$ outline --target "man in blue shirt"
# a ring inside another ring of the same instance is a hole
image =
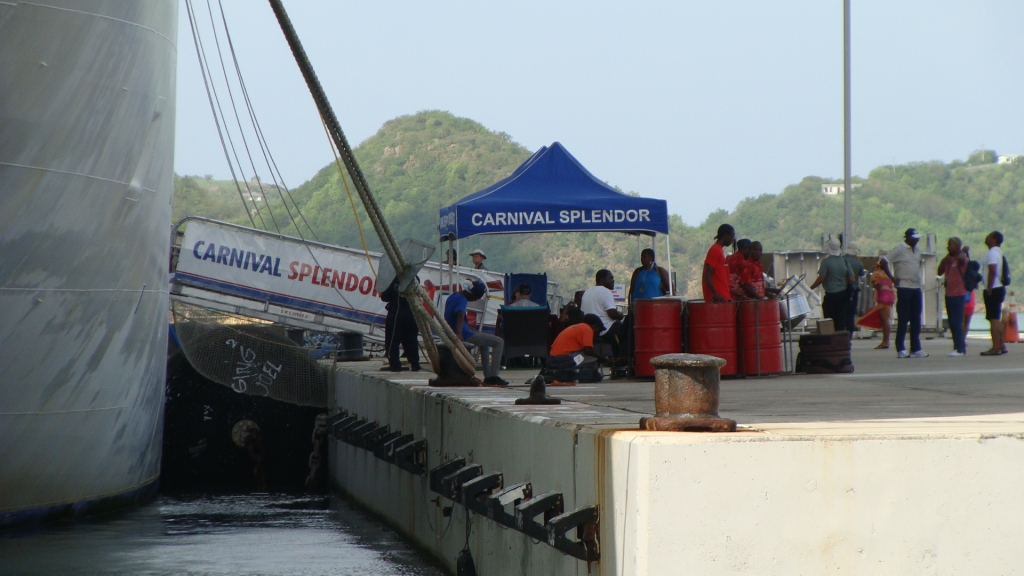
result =
[[[499,377],[504,345],[503,340],[499,337],[470,329],[467,317],[467,308],[468,302],[476,301],[485,296],[487,291],[486,286],[479,280],[473,280],[471,284],[467,285],[459,292],[449,296],[445,304],[444,319],[452,329],[459,340],[475,345],[480,349],[481,361],[485,377],[483,381],[485,384],[505,386],[509,383]]]

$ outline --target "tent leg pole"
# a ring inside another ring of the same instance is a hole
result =
[[[675,288],[673,284],[672,265],[671,261],[670,238],[670,233],[666,235],[666,242],[667,264],[667,269],[669,277],[669,295],[675,295]]]

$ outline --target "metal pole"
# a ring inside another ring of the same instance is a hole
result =
[[[674,296],[675,294],[674,279],[673,279],[671,258],[670,241],[670,234],[666,234],[666,242],[667,264],[667,270],[669,277],[669,294],[667,295]]]
[[[850,0],[844,0],[844,222],[843,249],[845,253],[852,234],[851,211],[851,111],[850,95],[851,79],[850,56]]]

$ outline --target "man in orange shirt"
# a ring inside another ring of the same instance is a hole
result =
[[[603,330],[603,323],[599,317],[593,314],[587,314],[582,322],[565,328],[556,338],[551,347],[547,367],[555,369],[578,367],[584,364],[596,362],[598,358],[593,348],[594,336]],[[576,358],[582,354],[581,360]],[[606,359],[606,363],[611,361]]]
[[[704,262],[702,284],[703,294],[705,302],[723,302],[732,300],[729,288],[729,269],[723,247],[732,244],[735,238],[735,230],[730,224],[723,224],[718,227],[718,232],[715,238],[716,242],[710,247]]]

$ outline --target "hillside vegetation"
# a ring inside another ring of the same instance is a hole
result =
[[[963,162],[924,162],[876,168],[854,188],[853,239],[866,255],[893,248],[907,227],[937,234],[942,247],[946,237],[956,235],[972,246],[975,259],[982,255],[984,235],[997,228],[1007,236],[1005,251],[1014,271],[1024,272],[1024,253],[1013,231],[1024,229],[1024,163],[993,165],[994,153],[980,150]],[[439,111],[427,111],[389,121],[353,151],[396,237],[436,242],[438,209],[508,176],[531,152],[501,132],[491,132],[477,122]],[[843,198],[821,194],[821,185],[835,180],[808,177],[776,194],[766,194],[744,200],[731,212],[722,210],[709,215],[701,225],[692,228],[673,215],[671,226],[672,263],[682,294],[698,296],[700,264],[720,222],[733,223],[740,236],[763,241],[766,251],[820,249],[822,233],[838,233],[843,227]],[[492,270],[547,272],[567,293],[590,285],[596,269],[609,267],[623,283],[637,264],[637,238],[613,233],[559,233],[539,235],[511,235],[471,238],[462,242],[463,254],[478,246],[488,254],[487,264]],[[336,166],[332,162],[291,194],[319,241],[340,245],[361,246],[353,212]],[[189,176],[175,178],[174,216],[199,215],[251,226],[234,183]],[[264,186],[260,215],[252,214],[257,226],[296,235],[278,191]],[[356,196],[356,203],[370,249],[379,249],[379,243]],[[259,187],[240,185],[243,198],[260,197]],[[664,254],[664,240],[657,240],[658,254]],[[641,238],[642,246],[649,246],[649,238]],[[590,168],[600,176],[600,166]]]

